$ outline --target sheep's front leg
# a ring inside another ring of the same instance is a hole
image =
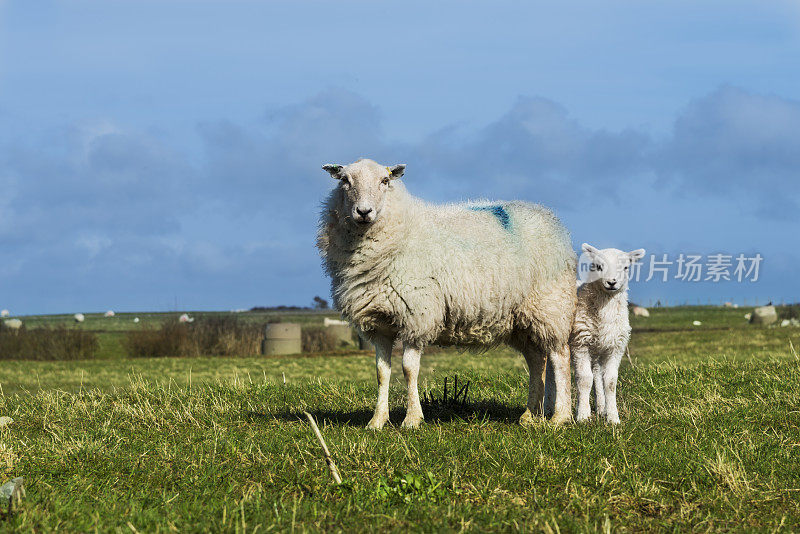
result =
[[[599,359],[592,364],[593,378],[594,378],[595,400],[595,410],[599,417],[605,416],[606,410],[606,406],[605,387],[603,381],[604,366]]]
[[[374,414],[367,426],[368,429],[376,430],[380,430],[389,419],[389,412],[388,399],[391,370],[391,358],[393,339],[380,337],[372,340],[376,349],[376,366],[378,386],[378,398]]]
[[[543,415],[544,392],[543,372],[545,368],[546,360],[545,354],[540,351],[526,348],[523,352],[527,365],[529,373],[529,382],[527,408],[520,418],[519,423],[523,425],[529,425],[534,423],[535,419]]]
[[[605,416],[610,423],[617,424],[620,422],[617,406],[616,397],[616,391],[618,380],[618,370],[622,356],[622,352],[611,354],[604,365],[603,378],[605,398]]]
[[[570,358],[569,346],[566,344],[558,350],[550,351],[547,368],[545,388],[545,411],[552,413],[551,421],[556,424],[571,421],[571,391]]]
[[[402,361],[403,370],[407,385],[407,411],[406,416],[401,426],[404,428],[417,428],[424,419],[418,391],[418,376],[420,368],[421,350],[408,344],[404,344],[403,360]]]
[[[577,393],[577,410],[576,419],[579,421],[585,421],[591,416],[590,402],[591,390],[593,382],[593,376],[591,362],[591,357],[587,349],[583,348],[577,348],[573,356],[575,367],[575,373]]]

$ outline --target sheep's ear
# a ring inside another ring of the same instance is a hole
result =
[[[582,246],[582,250],[588,254],[592,256],[599,253],[599,250],[592,246],[587,243],[583,243]]]
[[[634,262],[644,257],[646,252],[645,249],[638,249],[628,253],[629,259],[630,257],[631,262]]]
[[[399,178],[403,176],[406,166],[405,164],[399,164],[397,165],[386,167],[390,174],[390,178],[393,179]]]
[[[326,171],[335,179],[341,179],[343,176],[342,172],[344,166],[335,164],[326,164],[322,166],[322,169]]]

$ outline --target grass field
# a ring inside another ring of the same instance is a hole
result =
[[[0,413],[15,421],[0,433],[0,483],[11,476],[26,476],[28,498],[17,513],[0,519],[0,531],[303,531],[307,530],[472,531],[498,530],[551,531],[797,531],[800,527],[800,362],[791,347],[800,347],[800,329],[753,327],[741,318],[749,309],[693,308],[654,309],[649,319],[635,319],[630,362],[624,360],[619,391],[621,426],[598,423],[520,427],[516,422],[524,406],[526,380],[522,358],[503,348],[475,356],[447,349],[423,357],[422,388],[441,394],[445,377],[471,381],[466,405],[425,406],[426,423],[419,430],[399,430],[404,390],[398,357],[394,359],[391,398],[393,425],[378,434],[363,430],[375,401],[373,356],[358,351],[276,358],[121,358],[111,341],[128,327],[129,318],[87,320],[81,327],[108,331],[101,359],[74,362],[0,361]],[[346,483],[335,487],[307,423],[299,417],[304,409],[315,414]],[[26,318],[45,323],[70,318]],[[322,316],[302,316],[310,324]]]

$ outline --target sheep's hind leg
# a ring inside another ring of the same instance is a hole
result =
[[[527,347],[522,351],[527,364],[529,373],[529,382],[527,408],[520,418],[519,423],[523,425],[530,425],[534,424],[536,419],[541,418],[543,414],[544,392],[543,372],[545,368],[546,358],[543,352]]]
[[[569,346],[565,345],[559,349],[550,351],[547,366],[545,389],[545,415],[551,415],[551,421],[556,424],[571,421],[571,391],[570,358]]]
[[[418,377],[420,366],[421,355],[422,351],[418,348],[404,343],[404,348],[402,364],[407,386],[407,411],[406,416],[401,426],[404,428],[414,428],[419,426],[423,422],[424,418],[420,401],[418,389]]]
[[[391,358],[393,339],[381,337],[378,337],[372,340],[376,349],[376,368],[378,384],[378,397],[374,414],[367,426],[368,429],[376,430],[380,430],[389,419],[389,412],[388,399],[391,370]]]
[[[585,421],[591,416],[590,400],[593,377],[591,365],[591,358],[588,352],[585,348],[580,348],[575,351],[574,357],[577,400],[577,412],[576,417],[577,421]]]

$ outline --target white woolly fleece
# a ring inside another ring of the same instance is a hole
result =
[[[381,218],[365,230],[355,227],[341,211],[341,191],[336,187],[325,204],[318,242],[326,270],[331,277],[334,300],[338,309],[368,336],[373,332],[399,336],[403,341],[420,346],[432,343],[444,345],[482,346],[512,341],[515,333],[527,332],[542,349],[554,349],[566,341],[571,323],[569,315],[573,306],[575,258],[567,231],[550,211],[538,205],[521,202],[488,202],[442,205],[431,205],[408,194],[402,183],[393,180]],[[507,213],[507,225],[500,219]]]

